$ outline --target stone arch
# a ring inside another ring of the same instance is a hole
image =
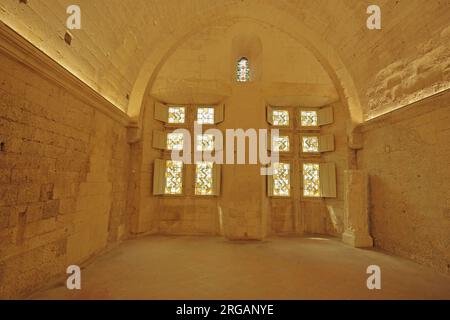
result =
[[[341,101],[347,108],[352,128],[363,121],[363,113],[358,94],[351,75],[334,48],[328,44],[315,32],[308,28],[297,19],[285,12],[269,6],[268,10],[250,10],[244,15],[234,8],[221,15],[210,15],[202,21],[198,21],[190,29],[188,20],[186,24],[186,29],[175,32],[169,37],[162,38],[142,66],[132,91],[128,108],[128,114],[134,123],[140,128],[140,122],[142,107],[145,98],[162,67],[170,56],[187,40],[205,28],[211,27],[220,23],[234,23],[243,19],[249,19],[272,27],[287,34],[299,42],[314,55],[332,80],[338,92]]]

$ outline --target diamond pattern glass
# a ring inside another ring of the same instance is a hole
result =
[[[318,125],[318,121],[317,112],[315,111],[301,111],[301,126],[305,127],[312,126],[316,126]]]
[[[181,124],[185,123],[185,107],[169,107],[168,110],[168,123],[175,124]]]
[[[272,114],[273,116],[273,125],[276,126],[289,126],[289,112],[285,110],[273,110]]]
[[[213,162],[201,162],[196,164],[195,183],[195,195],[213,195]]]
[[[273,192],[274,196],[290,196],[290,164],[284,163],[273,163]]]
[[[303,192],[305,197],[320,197],[320,177],[319,172],[320,168],[319,164],[309,163],[303,163],[303,180],[304,188]]]
[[[166,161],[165,180],[165,194],[182,194],[182,181],[183,161],[174,161],[168,160]]]
[[[208,107],[202,107],[197,109],[197,122],[200,124],[214,124],[214,108]]]
[[[168,133],[167,136],[167,149],[170,150],[181,150],[183,149],[184,137],[183,133]]]
[[[308,153],[320,152],[319,151],[319,137],[317,136],[303,136],[302,139],[302,148],[303,152]]]
[[[213,151],[214,149],[214,135],[208,134],[204,134],[202,135],[197,135],[197,139],[196,150],[199,151]]]
[[[290,147],[289,140],[289,136],[279,136],[277,137],[273,137],[272,140],[272,150],[276,152],[289,152]]]

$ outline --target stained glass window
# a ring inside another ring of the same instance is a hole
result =
[[[301,111],[301,126],[316,126],[318,125],[318,121],[317,112],[315,111]]]
[[[284,163],[273,163],[273,196],[290,196],[290,164]]]
[[[304,196],[311,197],[320,197],[320,179],[319,172],[320,168],[319,164],[309,163],[303,163],[303,186],[304,184],[303,192]]]
[[[247,58],[243,57],[238,61],[237,66],[236,75],[238,83],[239,82],[246,82],[250,80],[250,74],[249,61]]]
[[[302,148],[303,152],[308,153],[315,152],[319,152],[319,137],[317,136],[303,136],[302,139]]]
[[[196,164],[195,185],[195,195],[213,195],[213,162],[201,162]]]
[[[276,136],[272,137],[272,150],[276,152],[289,152],[290,147],[289,140],[289,136],[281,136],[275,137]]]
[[[165,180],[165,194],[182,194],[182,181],[183,161],[174,161],[168,160],[166,161]]]
[[[214,149],[214,135],[210,134],[204,134],[202,135],[197,135],[197,139],[196,150],[199,151],[213,151]]]
[[[197,108],[197,122],[200,124],[214,124],[214,108],[208,107]]]
[[[285,110],[273,110],[272,114],[273,116],[273,125],[278,126],[288,126],[289,124],[289,112]]]
[[[182,124],[185,123],[185,107],[169,107],[168,110],[168,123],[178,124]]]
[[[167,149],[170,150],[181,150],[183,149],[184,137],[183,133],[168,133],[167,136]]]

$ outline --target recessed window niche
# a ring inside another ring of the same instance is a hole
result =
[[[258,36],[249,34],[242,34],[244,35],[239,35],[233,38],[232,43],[232,59],[230,66],[233,82],[239,84],[244,84],[250,82],[261,80],[262,70],[262,42]]]

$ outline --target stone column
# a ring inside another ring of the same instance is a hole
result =
[[[344,173],[344,202],[344,232],[342,236],[342,241],[355,247],[373,247],[373,240],[369,233],[368,199],[368,174],[361,170],[346,170]]]

